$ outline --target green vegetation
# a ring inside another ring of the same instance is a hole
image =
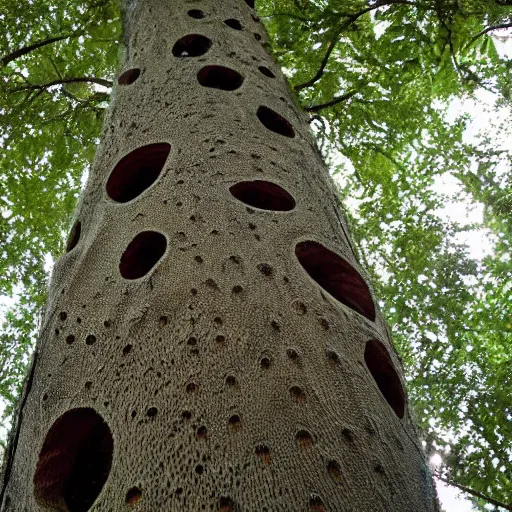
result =
[[[360,258],[370,269],[404,364],[412,403],[429,452],[443,455],[442,476],[505,504],[512,502],[511,458],[512,420],[512,185],[510,144],[506,145],[507,122],[498,113],[511,106],[512,61],[498,51],[512,32],[511,0],[362,0],[261,0],[256,7],[271,36],[271,50],[286,71],[297,98],[310,115],[322,149],[341,184],[340,194],[347,207]],[[120,35],[119,11],[115,0],[33,0],[30,4],[0,0],[0,229],[1,233],[0,296],[18,296],[16,304],[8,309],[0,342],[0,394],[8,405],[4,419],[7,423],[18,395],[45,298],[47,274],[44,270],[45,254],[57,259],[62,249],[83,177],[93,157],[118,60]],[[449,106],[460,99],[480,110],[482,96],[495,102],[486,112],[494,126],[491,136],[463,137],[472,114],[453,116]],[[457,199],[483,207],[483,222],[457,222],[445,214]],[[474,230],[485,230],[494,247],[484,258],[474,259],[461,239]],[[477,510],[490,501],[474,495]],[[443,183],[456,184],[453,195]]]

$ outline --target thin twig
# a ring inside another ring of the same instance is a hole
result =
[[[49,82],[45,84],[32,84],[17,88],[11,92],[18,92],[28,90],[45,90],[52,86],[65,84],[72,83],[95,83],[107,87],[113,87],[113,82],[109,80],[101,78],[91,77],[74,77],[76,78],[60,79]]]
[[[351,15],[346,14],[342,15],[347,18],[335,31],[330,41],[319,68],[316,74],[312,78],[305,82],[294,87],[297,92],[305,88],[310,87],[316,83],[322,76],[331,54],[338,42],[338,39],[341,33],[359,18],[370,11],[386,6],[395,5],[408,5],[425,8],[426,7],[410,0],[384,0]]]
[[[83,34],[83,31],[78,31],[68,34],[66,34],[46,39],[18,49],[0,59],[0,68],[5,66],[11,62],[22,56],[27,54],[37,49],[51,44],[56,42],[70,38],[77,37]]]
[[[471,38],[469,42],[466,44],[464,48],[466,48],[472,45],[477,39],[491,31],[507,28],[511,28],[512,26],[512,22],[508,22],[510,23],[505,23],[491,26],[487,27],[481,31]]]
[[[484,500],[491,504],[512,512],[512,505],[508,505],[493,498],[485,494],[468,487],[445,478],[436,473],[435,476],[436,478],[469,494],[476,497]]]
[[[323,109],[331,107],[339,103],[345,102],[357,93],[358,91],[354,89],[340,96],[335,97],[328,102],[321,104],[308,106],[303,109],[308,112],[316,113]]]

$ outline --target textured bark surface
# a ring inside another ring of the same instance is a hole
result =
[[[4,476],[2,511],[229,511],[340,511],[411,512],[436,510],[435,492],[404,400],[402,373],[381,313],[376,310],[366,275],[355,260],[332,182],[318,153],[304,115],[294,107],[283,75],[264,49],[266,34],[251,8],[240,0],[176,2],[145,0],[140,8],[132,1],[124,13],[129,19],[127,58],[106,119],[102,142],[79,208],[67,252],[55,265],[49,302],[32,373],[22,404],[22,414]]]

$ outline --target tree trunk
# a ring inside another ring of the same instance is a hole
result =
[[[192,2],[130,1],[124,7],[125,63],[106,118],[103,138],[81,201],[66,253],[55,266],[45,319],[4,468],[2,511],[203,511],[369,511],[412,512],[437,510],[435,491],[406,405],[400,364],[365,274],[356,261],[334,189],[303,114],[294,106],[283,75],[264,49],[266,34],[250,5],[238,0]]]

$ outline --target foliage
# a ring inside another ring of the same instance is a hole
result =
[[[507,35],[512,22],[508,0],[368,0],[261,0],[257,8],[270,34],[272,50],[289,77],[298,100],[310,114],[312,125],[339,181],[362,262],[370,269],[405,367],[410,396],[429,453],[440,451],[444,456],[443,476],[507,503],[512,502],[512,476],[504,470],[511,462],[512,415],[509,394],[512,379],[511,262],[512,248],[510,154],[497,137],[468,141],[464,134],[471,116],[449,117],[449,104],[456,98],[471,99],[484,90],[496,98],[499,106],[511,106],[512,62],[501,56],[494,33]],[[11,296],[20,288],[20,300],[7,315],[0,345],[0,393],[8,404],[14,404],[45,295],[45,258],[59,256],[84,172],[91,161],[117,64],[120,24],[115,0],[34,0],[28,6],[12,0],[0,0],[0,21],[6,30],[0,30],[0,178],[0,229],[4,242],[0,264],[0,295]],[[447,204],[458,198],[444,193],[442,182],[456,183],[459,197],[484,206],[483,224],[462,224],[447,217]],[[494,252],[480,260],[471,257],[460,236],[484,227],[494,240]],[[485,502],[475,497],[475,507]],[[496,128],[506,133],[507,125]]]

